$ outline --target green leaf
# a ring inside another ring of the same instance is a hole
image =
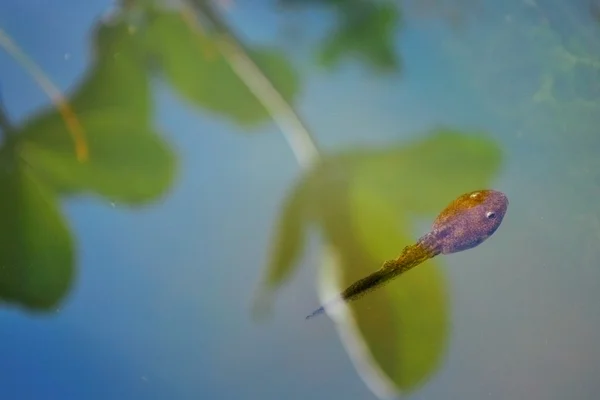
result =
[[[53,104],[23,122],[20,130],[27,135],[39,135],[50,127],[56,131],[60,131],[69,141],[68,153],[83,160],[94,155],[89,153],[89,132],[81,126],[80,115],[101,112],[108,116],[112,113],[127,114],[128,126],[138,125],[137,131],[145,129],[151,125],[151,115],[150,92],[148,81],[142,62],[136,31],[123,21],[112,24],[98,24],[93,39],[95,48],[92,66],[71,92],[64,104]]]
[[[36,171],[42,177],[48,181],[54,189],[64,193],[83,192],[93,192],[114,201],[132,204],[137,204],[153,200],[162,195],[170,186],[174,176],[176,159],[166,142],[150,129],[129,120],[127,112],[95,112],[80,115],[80,121],[87,134],[90,156],[88,162],[78,162],[72,153],[72,144],[63,122],[57,119],[46,120],[46,125],[33,124],[33,128],[26,127],[20,134],[20,154]]]
[[[383,262],[396,257],[405,246],[413,244],[423,231],[415,236],[411,220],[418,215],[427,215],[432,221],[440,210],[459,194],[478,188],[486,188],[499,167],[501,158],[500,150],[490,139],[480,134],[462,134],[455,131],[439,129],[422,139],[381,150],[359,150],[338,155],[317,174],[324,179],[317,192],[320,209],[320,223],[325,232],[327,246],[337,254],[333,259],[326,254],[323,275],[325,280],[335,277],[335,289],[323,294],[322,302],[327,300],[325,294],[333,295],[380,268]],[[362,377],[375,392],[409,393],[424,383],[439,367],[447,342],[449,312],[445,279],[435,264],[444,261],[440,258],[425,262],[382,288],[349,305],[353,319],[336,319],[336,324],[345,345]],[[364,346],[366,352],[356,351]]]
[[[401,26],[401,6],[392,2],[377,2],[357,0],[279,0],[278,2],[284,9],[288,8],[293,11],[300,7],[318,6],[332,8],[337,15],[337,25],[316,45],[318,49],[318,58],[323,65],[329,68],[336,67],[345,59],[354,58],[377,71],[399,71],[402,67],[401,58],[395,49],[396,43],[395,34]]]
[[[309,198],[308,181],[302,180],[295,185],[286,198],[283,204],[273,239],[273,246],[266,275],[266,284],[269,288],[274,289],[278,287],[291,278],[305,245],[305,231],[308,221],[308,217],[307,213]]]
[[[5,149],[0,155],[2,166],[0,170],[0,194],[3,200],[0,205],[0,218],[2,222],[0,230],[0,298],[4,301],[22,306],[33,311],[49,311],[55,308],[63,301],[69,290],[74,276],[74,260],[72,239],[55,201],[52,192],[21,163],[17,163]]]
[[[305,246],[305,233],[310,217],[310,177],[299,181],[287,195],[282,206],[282,210],[277,220],[276,226],[272,241],[273,244],[263,283],[259,288],[257,297],[255,298],[252,312],[254,320],[261,320],[270,313],[272,305],[272,297],[276,290],[291,278],[298,265],[298,260]]]
[[[343,57],[355,56],[368,65],[379,70],[398,70],[400,66],[400,60],[394,48],[395,44],[395,33],[399,25],[399,8],[393,4],[385,4],[353,3],[349,2],[348,4],[340,3],[338,7],[341,21],[338,27],[323,44],[320,53],[320,60],[326,66],[330,67],[337,66]]]
[[[94,47],[92,63],[89,69],[81,80],[68,95],[68,102],[75,115],[98,111],[127,113],[129,121],[146,126],[151,123],[150,87],[144,67],[140,43],[137,32],[124,22],[118,22],[113,24],[99,24],[96,28],[92,39]],[[50,124],[60,121],[64,124],[62,116],[58,112],[53,104],[34,118],[29,118],[26,122],[28,130],[39,130]]]
[[[393,282],[361,299],[348,305],[353,315],[352,320],[335,320],[348,352],[359,372],[368,385],[377,392],[410,392],[436,370],[446,345],[448,312],[445,293],[445,283],[438,270],[431,265],[424,264],[398,278]],[[321,208],[321,222],[326,238],[327,248],[333,249],[337,257],[330,257],[327,249],[324,259],[322,277],[334,277],[334,289],[323,295],[321,301],[380,268],[385,260],[395,257],[403,247],[413,243],[409,228],[397,210],[404,211],[388,198],[374,190],[364,180],[359,186],[353,178],[339,179],[343,175],[338,164],[334,169],[339,169],[330,175],[330,191],[321,194],[319,201]],[[367,349],[366,353],[358,350],[363,346]],[[329,172],[322,172],[322,176],[327,176]],[[365,242],[365,236],[373,239]],[[354,338],[348,343],[348,336]]]
[[[413,244],[418,238],[411,223],[415,216],[426,216],[432,220],[452,200],[464,192],[487,187],[501,164],[501,152],[497,145],[484,134],[465,134],[447,129],[438,129],[420,139],[380,149],[357,149],[326,157],[305,176],[303,182],[311,182],[304,189],[303,200],[292,207],[309,209],[310,218],[318,223],[323,233],[325,247],[320,277],[322,302],[380,268],[384,261],[397,257],[405,246]],[[447,343],[449,313],[445,279],[436,264],[443,261],[442,257],[426,262],[407,272],[385,286],[348,305],[352,318],[334,317],[339,334],[359,373],[376,394],[409,393],[421,385],[439,368]],[[294,235],[289,234],[288,240],[306,228],[292,223]],[[293,259],[289,250],[287,260]]]
[[[428,261],[365,298],[349,305],[352,315],[352,319],[336,319],[336,326],[347,350],[361,377],[374,392],[389,397],[393,395],[411,393],[426,382],[439,367],[448,343],[449,309],[446,282],[436,262]],[[353,282],[352,278],[360,279],[373,271],[346,257],[342,259],[330,255],[331,249],[326,249],[321,266],[323,277],[343,275],[335,287],[340,288]],[[367,351],[359,351],[363,346]]]
[[[145,125],[149,125],[152,121],[151,93],[145,66],[143,42],[140,37],[141,33],[123,20],[107,24],[99,24],[94,32],[94,56],[92,65],[87,74],[69,97],[69,101],[76,114],[102,110],[103,111],[126,112],[130,121]]]
[[[157,61],[163,75],[182,97],[202,108],[228,118],[241,125],[250,127],[269,119],[267,111],[231,68],[229,64],[220,54],[215,39],[185,23],[180,14],[167,12],[156,12],[150,22],[147,33],[147,43],[148,51]],[[266,48],[255,48],[248,51],[251,57],[286,100],[292,101],[299,89],[299,77],[290,64],[278,50]]]
[[[377,364],[401,392],[406,393],[413,390],[438,368],[447,340],[448,307],[444,279],[435,262],[430,260],[399,277],[376,293],[377,297],[371,295],[363,301],[351,305],[361,335],[374,357]],[[349,227],[355,234],[360,244],[362,256],[342,257],[341,287],[346,287],[379,268],[383,261],[396,257],[405,246],[413,244],[416,240],[416,236],[409,234],[412,230],[404,213],[411,212],[397,205],[392,198],[379,191],[368,181],[357,181],[351,188],[349,195],[350,210]],[[389,320],[393,322],[373,330],[373,321]]]
[[[368,181],[393,199],[397,209],[420,215],[432,215],[440,211],[446,204],[457,196],[467,191],[486,187],[501,165],[501,148],[485,134],[476,132],[466,134],[450,129],[440,128],[423,135],[425,139],[419,139],[397,146],[390,146],[388,150],[372,153],[368,153],[363,156],[357,155],[355,179]]]
[[[25,121],[19,130],[19,153],[54,189],[62,193],[93,192],[114,201],[132,204],[137,204],[155,199],[168,189],[174,176],[175,158],[168,146],[151,128],[151,117],[150,90],[143,62],[143,43],[133,27],[120,20],[114,23],[98,25],[94,35],[95,55],[91,69],[70,96],[69,103],[82,130],[89,156],[88,161],[80,162],[76,159],[72,133],[61,114],[53,108]]]

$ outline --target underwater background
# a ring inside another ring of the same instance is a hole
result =
[[[397,397],[416,399],[596,399],[598,390],[600,310],[600,3],[585,0],[401,0],[281,0],[79,1],[5,0],[0,3],[0,197],[0,355],[1,399],[371,399]],[[350,306],[350,319],[304,318],[332,292],[373,271],[429,230],[435,216],[459,194],[485,188],[502,190],[511,202],[501,227],[485,243],[472,250],[432,259]]]

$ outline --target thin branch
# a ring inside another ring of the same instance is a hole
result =
[[[30,59],[4,31],[0,27],[0,46],[28,71],[52,101],[57,108],[65,123],[74,143],[75,151],[77,158],[80,162],[87,161],[89,154],[87,143],[84,130],[75,113],[66,99],[59,90],[37,65],[34,61]]]
[[[233,31],[211,6],[208,2],[201,0],[189,0],[190,4],[194,6],[194,10],[209,23],[216,34],[218,48],[238,76],[267,110],[284,135],[298,162],[302,167],[307,168],[315,162],[320,157],[318,148],[313,137],[294,109],[274,86],[270,80],[256,64],[249,55],[242,42],[238,39]]]

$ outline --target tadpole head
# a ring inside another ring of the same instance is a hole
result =
[[[456,199],[439,215],[434,224],[434,230],[440,233],[442,252],[447,254],[460,251],[474,247],[480,244],[495,232],[501,224],[508,207],[508,198],[504,193],[493,190],[478,190],[461,195]]]

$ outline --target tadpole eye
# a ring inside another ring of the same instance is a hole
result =
[[[494,219],[496,217],[496,213],[491,211],[486,213],[486,217],[489,219]]]

